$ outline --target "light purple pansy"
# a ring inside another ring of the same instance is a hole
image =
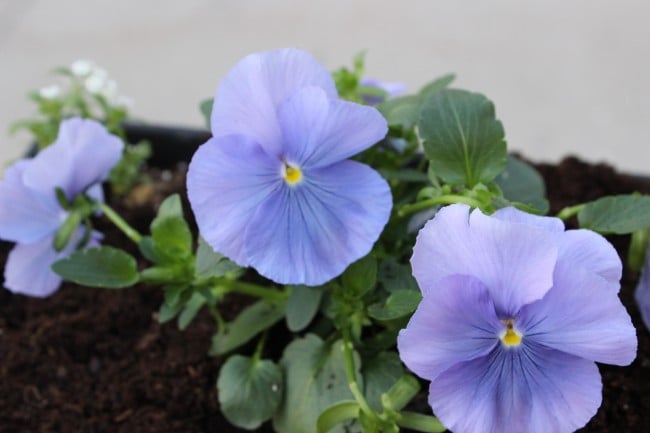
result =
[[[586,424],[601,404],[601,378],[595,362],[629,365],[636,357],[637,339],[630,317],[618,298],[621,263],[614,248],[602,237],[588,230],[565,230],[562,221],[555,218],[534,216],[509,207],[489,216],[458,203],[444,208],[419,232],[411,262],[414,274],[424,298],[407,326],[398,336],[398,349],[403,362],[417,375],[430,381],[429,403],[443,424],[456,433],[571,433]]]
[[[635,293],[635,299],[641,313],[642,319],[647,329],[650,330],[650,244],[647,251],[646,250],[645,264],[641,272],[640,278]]]
[[[59,187],[70,201],[79,193],[85,193],[95,200],[103,200],[100,182],[106,179],[111,169],[122,158],[123,144],[119,138],[108,133],[104,126],[95,121],[72,118],[61,123],[57,141],[31,159],[18,161],[5,171],[4,179],[0,183],[0,239],[17,243],[9,254],[4,271],[5,287],[13,292],[38,297],[45,297],[57,290],[62,279],[50,269],[52,263],[69,255],[84,236],[84,229],[78,228],[65,248],[58,253],[53,247],[54,235],[69,213],[60,206],[54,190]],[[100,235],[93,232],[89,245],[96,245]]]
[[[337,276],[351,263],[367,254],[388,221],[392,205],[390,190],[384,179],[370,167],[347,159],[368,148],[384,137],[387,131],[386,122],[376,109],[339,100],[329,72],[308,54],[295,48],[248,55],[230,71],[217,90],[211,119],[213,138],[199,148],[190,164],[187,177],[188,196],[202,236],[214,249],[242,266],[250,266],[269,279],[284,284],[320,285]]]

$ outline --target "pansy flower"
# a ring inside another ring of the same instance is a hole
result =
[[[108,133],[102,125],[94,121],[74,118],[61,123],[59,133],[56,141],[31,159],[18,161],[6,170],[4,178],[0,183],[0,239],[17,243],[9,254],[4,271],[5,287],[14,292],[39,297],[48,296],[60,286],[61,278],[50,269],[51,263],[70,254],[78,243],[84,239],[84,229],[78,228],[62,251],[56,251],[53,246],[55,234],[68,215],[57,199],[55,190],[59,188],[70,202],[77,194],[84,193],[96,200],[104,200],[100,183],[106,179],[111,169],[122,157],[123,143],[119,138]],[[99,233],[92,233],[91,243],[95,243]]]
[[[212,247],[240,265],[253,267],[261,274],[278,283],[316,285],[324,283],[340,274],[348,265],[368,253],[388,220],[392,205],[390,190],[384,179],[371,168],[348,158],[366,149],[384,137],[387,131],[386,122],[376,109],[339,100],[330,73],[308,54],[295,48],[248,55],[223,80],[216,93],[211,120],[213,138],[199,148],[190,164],[187,177],[188,196],[201,234]]]
[[[398,347],[402,360],[414,373],[430,381],[429,403],[443,424],[456,433],[557,433],[572,432],[585,425],[601,404],[601,378],[595,362],[629,365],[636,356],[637,338],[629,316],[618,297],[621,263],[613,247],[602,236],[587,230],[565,230],[562,221],[555,218],[534,216],[511,208],[502,209],[490,217],[461,204],[445,207],[419,232],[411,262],[414,274],[424,297],[406,328],[399,333]]]

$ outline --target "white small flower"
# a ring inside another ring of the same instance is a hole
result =
[[[61,88],[57,85],[52,85],[41,88],[38,93],[41,97],[45,99],[57,99],[61,94]]]
[[[80,59],[73,62],[71,66],[71,70],[73,74],[80,77],[84,77],[90,74],[93,70],[95,66],[91,61]]]
[[[84,82],[85,87],[88,92],[96,94],[102,92],[107,84],[108,76],[107,71],[102,68],[96,68],[86,79]]]

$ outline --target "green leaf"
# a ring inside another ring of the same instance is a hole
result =
[[[351,264],[345,271],[342,276],[342,284],[347,291],[354,294],[358,297],[360,297],[365,293],[376,285],[378,265],[376,259],[370,255],[368,255],[363,258]]]
[[[435,417],[418,413],[404,411],[400,413],[401,417],[397,422],[399,426],[409,429],[427,433],[441,433],[446,431],[446,429],[439,420]]]
[[[271,419],[281,401],[283,390],[283,376],[280,367],[269,360],[261,360],[233,354],[225,363],[220,370],[217,385],[219,391],[218,395],[221,411],[229,422],[238,427],[250,430],[256,429],[264,422]]]
[[[389,126],[400,126],[406,129],[412,128],[419,119],[422,102],[435,93],[447,87],[454,79],[454,75],[446,75],[435,80],[429,83],[422,88],[418,94],[399,97],[390,99],[380,104],[377,108],[386,119]]]
[[[273,302],[265,300],[261,300],[244,309],[235,320],[229,323],[226,329],[219,329],[218,333],[213,336],[210,355],[222,355],[244,344],[261,332],[272,326],[285,316],[285,302]]]
[[[364,362],[361,371],[364,384],[364,393],[370,406],[378,412],[382,412],[382,395],[390,390],[393,386],[404,374],[404,369],[399,357],[396,352],[380,352],[369,360]]]
[[[193,293],[191,297],[185,304],[183,309],[178,318],[178,326],[180,330],[185,330],[187,327],[196,316],[200,309],[205,305],[206,301],[205,297],[199,293]]]
[[[323,295],[323,289],[319,287],[310,287],[302,286],[292,286],[290,295],[287,302],[286,311],[286,320],[288,329],[293,332],[297,332],[303,330],[312,320],[318,311]]]
[[[455,74],[449,74],[438,78],[427,84],[420,90],[419,94],[423,100],[425,100],[435,93],[440,91],[446,88],[453,82],[455,78]]]
[[[200,106],[200,110],[204,119],[206,127],[209,129],[211,128],[211,115],[214,99],[210,98],[205,100],[201,101]]]
[[[75,252],[67,258],[55,262],[52,266],[52,270],[65,279],[84,286],[107,288],[123,288],[131,286],[138,282],[139,276],[137,269],[137,262],[132,256],[121,250],[105,246],[100,248],[95,248]]]
[[[285,396],[273,419],[273,426],[278,433],[312,433],[317,431],[317,421],[321,413],[335,404],[354,399],[347,382],[344,366],[343,343],[340,339],[331,345],[326,343],[313,334],[309,334],[303,338],[295,340],[286,347],[280,364],[285,374]],[[345,433],[343,425],[338,425],[332,431],[339,433]],[[360,365],[358,356],[355,352],[355,366]]]
[[[629,250],[628,249],[627,261],[628,267],[633,270],[638,272],[642,269],[646,262],[646,256],[648,252],[648,248],[650,241],[650,228],[639,230],[632,233]]]
[[[400,290],[411,290],[418,291],[419,289],[416,281],[412,275],[410,265],[406,264],[400,264],[393,258],[389,258],[382,261],[379,268],[378,278],[385,290],[392,292]]]
[[[578,217],[580,227],[590,229],[605,234],[627,234],[643,229],[650,228],[650,195],[618,195],[605,197],[589,203],[579,212]]]
[[[192,255],[192,235],[188,225],[183,216],[182,208],[179,194],[174,194],[166,199],[160,206],[157,215],[151,224],[151,230],[154,250],[159,262],[166,263],[182,262]]]
[[[505,198],[512,202],[524,203],[533,207],[544,214],[548,212],[549,206],[546,196],[546,190],[544,180],[533,166],[509,154],[505,170],[494,180],[501,189]]]
[[[195,275],[199,278],[206,278],[221,277],[230,273],[237,272],[243,270],[239,266],[222,255],[214,251],[210,245],[201,237],[199,237],[196,258],[196,264]]]
[[[420,134],[424,141],[425,152],[435,173],[449,184],[463,184],[471,188],[480,183],[488,183],[504,170],[507,157],[503,126],[496,118],[493,104],[483,95],[455,89],[445,89],[434,93],[423,102],[418,126]]]
[[[404,407],[416,396],[420,389],[420,386],[418,380],[410,374],[403,374],[390,388],[381,398],[383,407],[389,409],[398,411]]]
[[[398,290],[391,293],[383,303],[378,303],[368,306],[368,312],[369,316],[375,319],[383,321],[392,320],[406,316],[414,312],[421,301],[422,297],[419,291],[407,290]]]
[[[419,95],[408,95],[390,99],[378,105],[377,108],[385,118],[389,126],[400,126],[406,129],[409,129],[414,126],[419,117],[421,100]]]
[[[349,400],[347,401],[342,401],[331,406],[321,413],[317,421],[317,433],[326,433],[333,429],[338,424],[348,420],[357,418],[359,413],[360,407],[359,403],[353,400]]]

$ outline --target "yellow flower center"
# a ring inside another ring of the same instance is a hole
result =
[[[509,319],[504,321],[506,327],[505,331],[501,333],[500,338],[503,343],[506,347],[515,347],[520,345],[522,341],[522,334],[514,328],[514,319]]]
[[[283,176],[286,182],[290,185],[294,185],[298,183],[302,180],[303,176],[302,171],[297,167],[284,162],[283,169]]]

